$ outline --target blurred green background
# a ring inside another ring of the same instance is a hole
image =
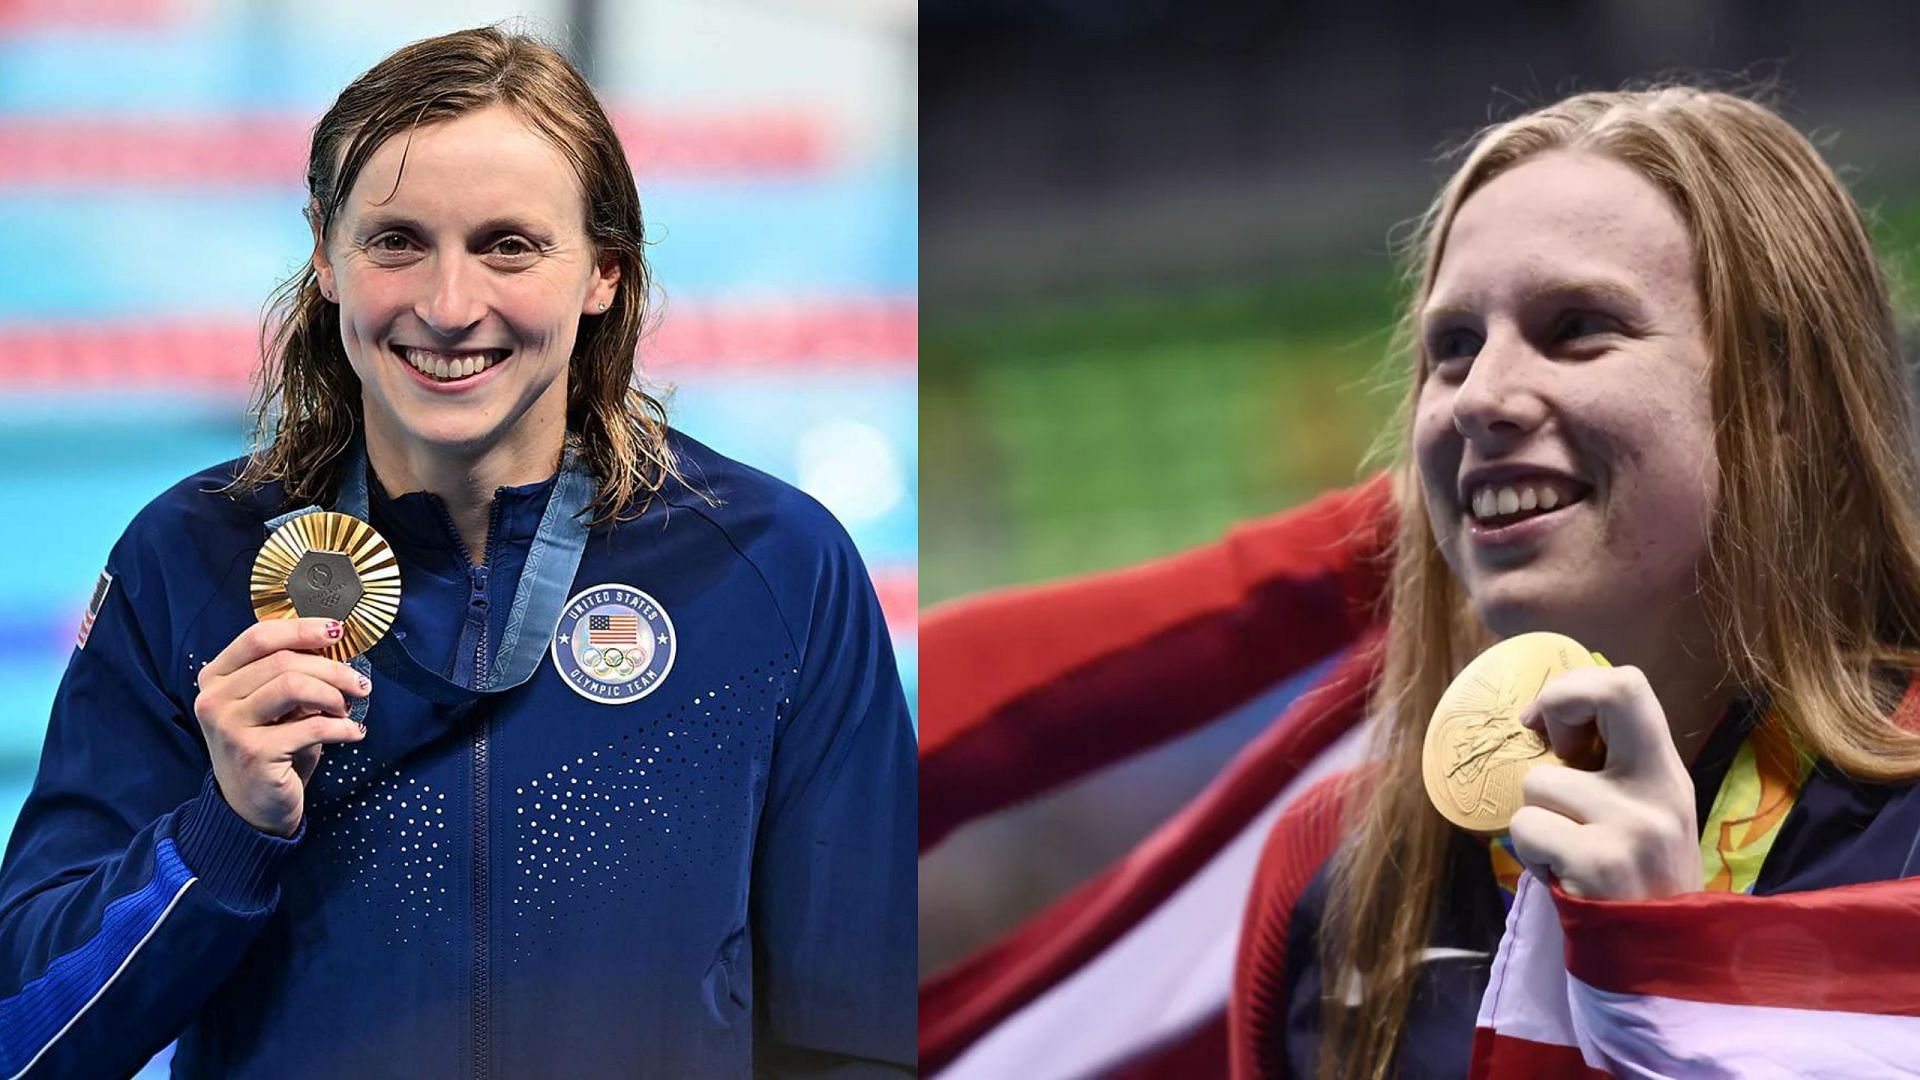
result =
[[[922,504],[923,603],[934,603],[995,585],[1051,578],[1129,563],[1215,538],[1230,523],[1276,510],[1352,479],[1374,433],[1397,406],[1384,364],[1399,288],[1384,264],[1250,285],[1044,304],[978,318],[929,311],[923,315],[921,389],[923,485],[940,495]]]

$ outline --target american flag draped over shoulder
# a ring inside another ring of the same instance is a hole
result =
[[[928,614],[922,629],[921,850],[929,850],[955,828],[1185,734],[1329,655],[1345,655],[1196,798],[1110,869],[921,988],[921,1063],[929,1077],[1193,1078],[1228,1072],[1226,1006],[1240,930],[1262,843],[1283,811],[1319,777],[1354,761],[1357,728],[1380,665],[1380,629],[1394,506],[1386,478],[1381,477],[1235,531],[1219,544],[1130,570],[970,600]],[[1524,876],[1478,1019],[1473,1066],[1475,1080],[1552,1076],[1920,1076],[1920,878],[1765,896],[1707,892],[1644,903],[1585,901],[1554,891]]]
[[[1920,1077],[1920,879],[1905,879],[1770,896],[1701,892],[1643,903],[1577,899],[1528,875],[1522,878],[1478,1016],[1472,1075],[1477,1080],[1517,1080],[1534,1077]]]
[[[922,984],[921,1064],[927,1075],[958,1077],[1189,1077],[1225,1074],[1227,1057],[1226,1005],[1238,932],[1262,841],[1283,807],[1319,776],[1354,759],[1356,729],[1378,669],[1377,639],[1394,510],[1388,478],[1380,477],[1237,530],[1215,545],[1128,570],[969,600],[930,612],[922,622],[921,847],[926,852],[958,826],[1055,788],[1200,727],[1332,655],[1346,655],[1193,801],[1114,866],[986,948]]]

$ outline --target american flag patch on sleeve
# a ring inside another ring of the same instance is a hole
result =
[[[77,646],[81,649],[85,648],[89,635],[113,580],[111,573],[104,569],[97,583],[80,626],[77,638]]]

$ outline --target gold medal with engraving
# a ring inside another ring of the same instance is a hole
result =
[[[1423,777],[1431,802],[1452,824],[1486,836],[1506,830],[1522,801],[1522,779],[1531,768],[1540,763],[1567,764],[1551,751],[1545,737],[1519,724],[1519,717],[1551,678],[1568,671],[1605,664],[1605,660],[1565,635],[1535,631],[1500,641],[1469,663],[1452,682],[1435,709],[1424,742]]]
[[[397,615],[402,591],[398,561],[389,545],[368,523],[350,515],[323,511],[302,515],[283,524],[271,534],[252,567],[251,600],[258,619],[321,617],[340,620],[345,628],[340,640],[321,651],[323,655],[343,663],[367,651],[389,630]]]

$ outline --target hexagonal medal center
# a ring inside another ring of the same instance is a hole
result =
[[[287,592],[298,614],[303,617],[323,617],[345,620],[365,592],[348,555],[336,552],[316,550],[306,553],[296,565],[287,582]]]

